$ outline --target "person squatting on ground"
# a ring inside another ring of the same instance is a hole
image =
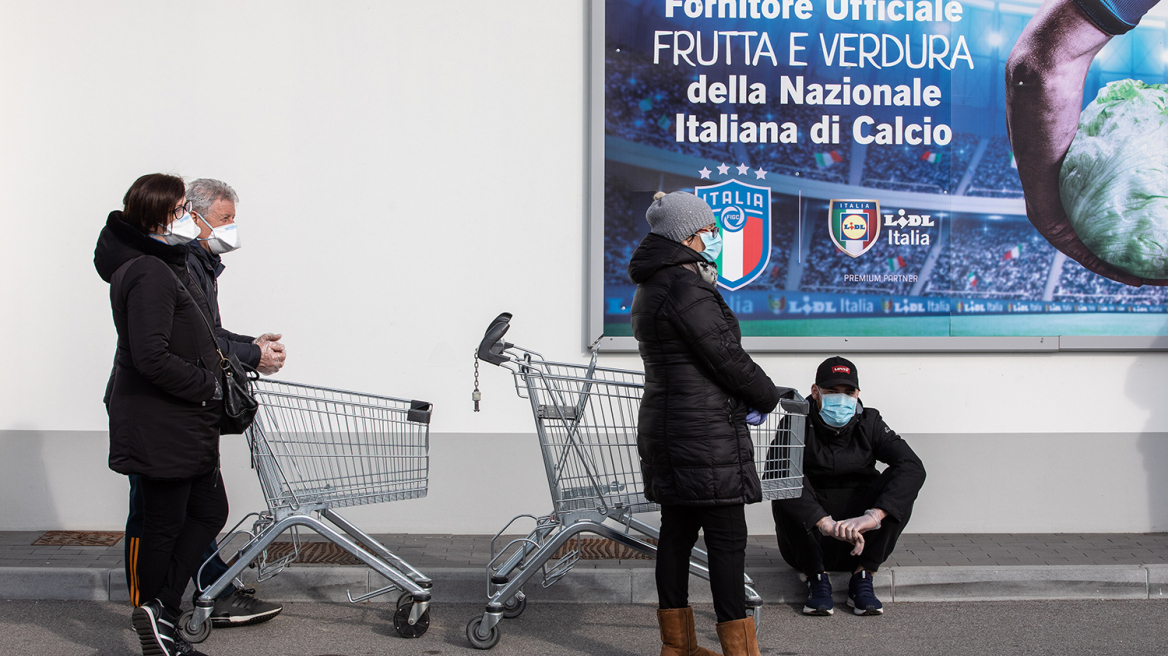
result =
[[[218,180],[198,179],[188,184],[186,196],[191,205],[190,213],[199,229],[198,237],[186,244],[186,264],[191,280],[198,283],[190,288],[195,295],[202,294],[210,311],[210,321],[214,327],[220,350],[225,354],[235,355],[244,364],[266,375],[275,374],[283,365],[286,353],[278,334],[266,333],[257,338],[236,334],[223,328],[217,297],[217,280],[224,270],[220,255],[239,249],[240,245],[238,230],[235,221],[238,196],[230,186]],[[256,599],[253,589],[231,585],[217,597],[210,619],[214,627],[242,626],[270,620],[282,611],[282,606]],[[132,573],[136,565],[137,548],[142,532],[143,501],[137,475],[130,475],[130,507],[125,536],[125,561],[127,584],[132,589],[135,584]],[[229,568],[217,554],[218,544],[213,540],[199,560],[201,564],[197,574],[198,589],[204,589],[211,585]]]
[[[780,552],[785,561],[807,577],[808,597],[802,612],[811,615],[831,615],[835,611],[828,571],[852,571],[847,602],[856,615],[882,615],[884,607],[874,594],[871,576],[888,558],[911,515],[912,507],[926,476],[922,462],[903,439],[888,427],[877,410],[860,404],[858,373],[854,364],[841,357],[831,357],[819,365],[810,398],[811,408],[806,420],[802,494],[796,498],[771,502]],[[875,469],[876,461],[888,465],[882,473]]]
[[[638,284],[631,310],[632,329],[645,367],[645,385],[639,413],[637,443],[647,499],[661,505],[661,526],[656,565],[662,656],[705,656],[715,653],[697,646],[692,610],[688,601],[689,558],[700,529],[704,532],[719,640],[726,656],[758,656],[753,618],[746,616],[744,562],[747,533],[744,504],[761,502],[761,484],[754,465],[752,442],[746,423],[749,414],[758,421],[778,405],[779,391],[761,368],[743,351],[738,321],[713,284],[717,274],[714,262],[721,244],[713,211],[703,200],[686,192],[658,193],[645,215],[652,229],[635,251],[628,266],[629,277]]]
[[[229,508],[218,465],[222,390],[218,379],[216,343],[204,317],[211,315],[205,299],[189,290],[197,285],[187,267],[187,243],[199,235],[181,177],[151,173],[136,180],[123,198],[124,210],[111,212],[96,244],[94,262],[100,277],[109,283],[112,312],[118,339],[114,371],[108,388],[107,405],[110,422],[109,468],[119,473],[137,476],[142,503],[142,532],[136,542],[131,575],[132,622],[146,656],[200,655],[175,628],[185,587],[201,562],[200,556],[226,522]]]

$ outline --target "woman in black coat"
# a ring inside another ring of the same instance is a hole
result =
[[[691,609],[688,604],[689,555],[700,528],[705,534],[719,639],[727,656],[758,655],[753,619],[745,615],[744,560],[747,532],[743,505],[762,501],[761,486],[754,466],[752,442],[746,424],[748,412],[770,413],[779,402],[779,394],[771,380],[743,349],[737,319],[714,286],[720,238],[714,214],[706,202],[687,192],[658,193],[645,215],[652,229],[635,251],[629,265],[629,277],[638,284],[631,310],[632,327],[645,367],[645,387],[638,422],[638,445],[647,499],[662,505],[656,574],[663,656],[713,653],[696,646]]]
[[[110,468],[119,473],[137,476],[144,503],[144,520],[141,538],[130,538],[130,599],[136,607],[131,617],[145,656],[199,655],[175,629],[187,580],[197,571],[203,551],[227,521],[228,505],[218,466],[219,419],[222,394],[217,376],[219,355],[204,316],[211,316],[205,300],[191,283],[186,266],[186,244],[200,233],[190,216],[182,178],[155,173],[139,178],[124,195],[124,210],[111,212],[96,246],[94,262],[100,276],[110,284],[110,299],[118,338],[114,369],[105,397],[110,420]]]

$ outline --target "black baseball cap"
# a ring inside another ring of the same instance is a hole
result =
[[[836,356],[827,359],[817,368],[815,384],[820,388],[828,388],[840,385],[849,385],[859,390],[857,369],[853,363],[842,357]]]

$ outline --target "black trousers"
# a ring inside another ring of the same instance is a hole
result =
[[[792,505],[780,500],[772,502],[772,513],[774,517],[780,553],[789,565],[809,576],[828,571],[854,571],[860,566],[874,573],[888,558],[911,515],[911,507],[899,521],[888,514],[883,521],[882,528],[864,533],[865,547],[859,556],[851,556],[852,544],[822,535],[817,528],[807,529],[801,520],[791,513]],[[859,516],[872,506],[889,480],[883,474],[866,488],[828,488],[815,490],[815,499],[837,521]]]
[[[746,618],[744,574],[745,551],[747,542],[747,526],[743,504],[726,506],[699,507],[683,506],[661,506],[661,529],[656,562],[656,580],[660,609],[683,608],[689,606],[688,593],[690,553],[697,540],[699,529],[703,531],[709,559],[710,583],[718,623]]]
[[[137,475],[128,475],[130,487],[129,500],[129,514],[127,519],[124,545],[125,551],[124,566],[128,590],[133,585],[132,572],[136,563],[136,550],[142,534],[144,505]],[[212,539],[206,550],[200,558],[200,564],[195,568],[198,575],[198,589],[205,589],[217,581],[230,567],[219,557],[217,540]],[[224,599],[235,592],[235,586],[227,586],[217,598]]]
[[[142,476],[136,477],[137,504],[132,503],[126,538],[127,558],[127,573],[131,602],[135,607],[156,598],[160,600],[168,612],[177,615],[187,583],[203,561],[202,555],[226,522],[229,510],[226,494],[218,469],[205,474],[186,479],[153,479]]]

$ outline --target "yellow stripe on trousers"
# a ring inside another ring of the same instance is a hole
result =
[[[130,538],[130,598],[132,605],[136,607],[140,605],[139,600],[139,595],[137,565],[139,544],[139,538]]]

